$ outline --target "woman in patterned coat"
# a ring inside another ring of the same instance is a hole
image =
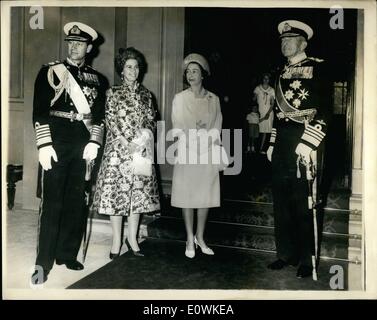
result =
[[[115,59],[116,70],[121,77],[123,82],[121,86],[115,86],[108,90],[106,103],[105,120],[107,133],[105,147],[96,185],[92,208],[100,214],[110,215],[113,234],[113,240],[110,255],[110,260],[119,256],[121,245],[122,222],[124,216],[128,216],[128,227],[127,244],[135,255],[142,256],[137,239],[137,233],[139,224],[140,214],[147,213],[157,213],[160,208],[159,196],[155,168],[152,167],[152,176],[135,174],[131,165],[135,152],[140,153],[153,161],[153,133],[156,127],[155,112],[152,102],[152,95],[138,80],[145,66],[143,55],[133,47],[125,49],[121,49]]]

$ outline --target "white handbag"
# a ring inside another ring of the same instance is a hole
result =
[[[151,176],[152,174],[152,160],[146,157],[143,157],[141,153],[137,152],[133,154],[133,158],[131,166],[132,166],[133,172],[136,175]]]

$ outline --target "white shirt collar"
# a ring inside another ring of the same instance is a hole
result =
[[[293,57],[289,59],[289,64],[292,65],[296,64],[306,59],[307,57],[306,53],[304,52],[302,52]]]

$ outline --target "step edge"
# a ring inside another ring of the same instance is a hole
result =
[[[274,226],[259,225],[247,224],[232,222],[221,221],[215,220],[209,220],[206,222],[211,223],[220,224],[238,226],[255,228],[268,229],[274,229]],[[331,232],[324,231],[323,234],[330,237],[334,237],[338,236],[350,239],[361,240],[361,235],[357,234],[347,234],[343,233]],[[183,222],[183,219],[178,217],[168,216],[162,216],[157,219],[159,219],[164,218],[162,219],[178,220]]]
[[[222,202],[231,202],[244,203],[254,205],[259,205],[271,207],[273,206],[273,202],[264,202],[248,200],[236,199],[226,199],[228,198],[224,199],[223,198]],[[336,211],[340,214],[356,214],[352,212],[355,210],[340,208],[328,207],[324,207],[324,210],[327,211]]]
[[[276,254],[276,251],[272,250],[259,249],[244,247],[240,247],[225,245],[209,243],[207,244],[214,247],[219,247],[235,249],[243,250],[248,251],[261,252],[265,253]],[[328,261],[330,260],[346,262],[355,264],[359,264],[361,263],[357,260],[353,260],[342,258],[331,257],[325,256],[320,256],[320,259],[323,259]],[[185,241],[184,240],[174,239],[166,239],[164,238],[163,240],[173,241],[178,242],[185,243]],[[163,238],[152,237],[154,236],[148,236],[149,239],[161,240]]]
[[[240,199],[233,199],[225,198],[224,197],[223,202],[234,202],[245,203],[263,205],[268,206],[272,206],[273,204],[273,202],[268,202],[256,201]],[[332,211],[337,211],[346,213],[346,212],[348,213],[355,210],[342,208],[326,207],[324,207],[325,210]]]

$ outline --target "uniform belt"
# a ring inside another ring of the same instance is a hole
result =
[[[91,113],[85,114],[76,113],[72,111],[70,112],[66,112],[60,111],[52,110],[48,113],[52,116],[69,119],[72,121],[70,122],[77,121],[88,120],[92,118],[92,114]]]
[[[308,120],[311,121],[315,116],[317,112],[318,111],[314,108],[310,108],[310,109],[299,110],[290,112],[280,112],[276,115],[279,119],[280,120],[286,118],[304,117],[308,117]]]

